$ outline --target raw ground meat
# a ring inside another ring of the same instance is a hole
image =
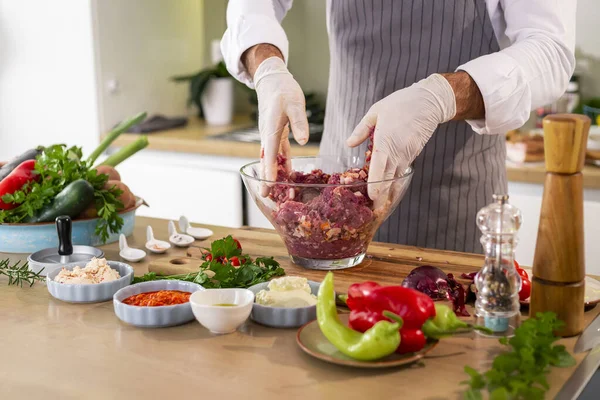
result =
[[[277,205],[273,212],[273,222],[283,239],[291,255],[313,259],[342,259],[356,256],[366,252],[376,226],[376,218],[372,210],[373,204],[367,193],[367,181],[372,143],[367,150],[365,167],[361,168],[354,168],[342,173],[328,174],[319,169],[306,173],[293,171],[288,174],[285,168],[286,160],[283,156],[278,156],[278,182],[284,183],[273,186],[269,196]],[[336,184],[341,186],[314,187],[292,186],[284,184],[289,182],[307,184]]]

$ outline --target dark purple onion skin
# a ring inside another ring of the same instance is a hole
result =
[[[444,273],[444,271],[437,267],[425,265],[416,268],[412,270],[402,283],[402,286],[420,291],[426,294],[434,300],[441,300],[448,299],[453,305],[453,309],[456,314],[460,316],[470,316],[465,306],[466,295],[464,287],[454,279],[454,275]]]
[[[478,272],[472,272],[467,274],[465,273],[461,274],[461,278],[466,279],[473,281],[474,281],[475,277]]]
[[[475,276],[476,276],[478,272],[476,271],[474,272],[461,274],[461,278],[467,280],[471,281],[471,282],[467,287],[467,297],[466,295],[467,302],[474,301],[472,302],[476,301],[476,291],[474,283]]]

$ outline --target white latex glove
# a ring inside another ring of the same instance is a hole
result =
[[[277,176],[277,154],[281,153],[288,160],[287,167],[289,171],[289,160],[290,146],[288,137],[290,125],[295,139],[299,144],[304,145],[308,140],[309,133],[304,94],[299,85],[288,70],[283,60],[278,57],[270,57],[261,63],[255,73],[254,80],[258,99],[259,127],[261,138],[261,179],[275,181]],[[264,184],[261,190],[263,196],[268,195],[268,188]]]
[[[347,144],[351,147],[355,147],[366,141],[374,129],[373,149],[368,179],[369,183],[392,179],[404,173],[420,153],[438,125],[452,119],[456,113],[456,102],[453,90],[448,82],[442,75],[434,74],[427,78],[415,83],[409,87],[396,91],[373,105],[354,130],[352,134],[347,140]],[[378,203],[378,197],[386,197],[384,192],[389,189],[389,185],[375,184],[370,184],[368,193],[370,198]]]

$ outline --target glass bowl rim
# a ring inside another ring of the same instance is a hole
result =
[[[325,187],[356,186],[362,186],[393,182],[408,179],[414,174],[414,169],[412,165],[408,167],[407,172],[400,176],[389,179],[371,182],[366,182],[362,181],[345,184],[311,183],[297,183],[274,181],[259,178],[251,176],[244,172],[245,169],[254,165],[260,164],[260,160],[256,161],[253,161],[242,166],[239,170],[242,177],[248,178],[258,182],[269,184],[269,186],[277,185],[281,185],[301,187]],[[291,157],[290,160],[315,159],[323,158],[324,157],[306,156],[301,156],[299,157]]]

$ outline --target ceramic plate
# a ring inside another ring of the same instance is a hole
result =
[[[425,348],[419,352],[400,355],[401,354],[394,354],[379,360],[373,361],[363,361],[355,360],[339,352],[325,337],[321,332],[316,319],[299,328],[296,339],[298,344],[303,351],[312,356],[321,360],[331,363],[346,366],[362,368],[385,368],[401,366],[412,363],[422,358],[437,345],[437,341],[428,342]],[[340,319],[344,324],[348,324],[348,314],[341,314]]]
[[[600,281],[597,280],[586,275],[585,282],[585,295],[584,299],[585,303],[585,307],[590,307],[594,306],[600,302]],[[532,272],[531,268],[523,268],[527,273],[530,278],[532,276]],[[529,305],[529,299],[519,302],[523,305]]]

